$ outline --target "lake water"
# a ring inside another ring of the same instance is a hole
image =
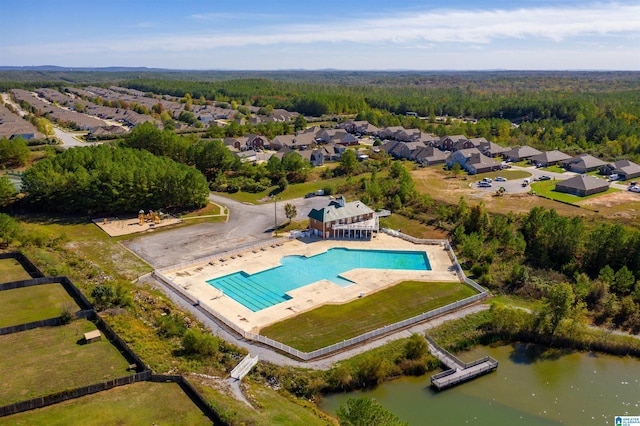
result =
[[[350,397],[365,395],[374,398],[383,406],[411,425],[559,425],[615,425],[615,415],[640,415],[640,359],[579,352],[575,353],[565,353],[523,344],[515,344],[492,347],[480,347],[459,356],[467,362],[489,354],[500,362],[496,371],[474,380],[440,392],[431,389],[429,381],[430,375],[404,378],[384,384],[370,391],[328,395],[322,408],[333,415],[338,407]]]

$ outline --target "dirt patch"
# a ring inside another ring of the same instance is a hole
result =
[[[94,219],[93,222],[105,232],[112,237],[131,234],[135,233],[151,231],[158,228],[177,224],[183,221],[167,215],[163,215],[162,219],[155,220],[144,218],[141,220],[137,218],[127,218],[123,219],[117,218],[104,218]]]
[[[612,207],[623,203],[640,202],[640,195],[629,191],[619,191],[606,194],[601,196],[588,199],[577,202],[576,204],[583,206],[589,206],[594,207],[598,206],[607,207]]]

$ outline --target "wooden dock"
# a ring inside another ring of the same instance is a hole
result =
[[[497,369],[498,365],[498,361],[488,356],[469,363],[465,363],[438,345],[428,336],[426,336],[431,354],[443,363],[448,369],[431,377],[431,383],[436,389],[440,390],[451,387]]]

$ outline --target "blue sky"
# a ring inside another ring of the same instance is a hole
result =
[[[74,67],[139,66],[179,69],[228,69],[251,70],[302,69],[386,70],[401,69],[424,70],[478,70],[493,69],[532,70],[640,70],[640,0],[598,1],[585,0],[461,1],[402,0],[398,2],[375,0],[332,0],[310,1],[299,0],[181,1],[113,0],[106,2],[87,0],[0,0],[3,18],[0,28],[0,66],[56,65]]]

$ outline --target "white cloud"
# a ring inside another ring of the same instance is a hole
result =
[[[244,15],[221,13],[190,15],[193,20],[233,20],[237,29],[208,29],[196,34],[172,33],[145,36],[137,35],[135,40],[105,36],[80,42],[67,42],[33,46],[0,46],[0,57],[8,53],[12,57],[29,55],[36,58],[56,52],[68,52],[72,54],[108,54],[112,55],[145,54],[197,54],[229,48],[266,49],[282,49],[286,46],[302,46],[346,43],[377,47],[382,55],[391,51],[386,49],[436,49],[444,45],[457,44],[461,47],[476,49],[480,46],[490,47],[495,42],[510,42],[518,40],[533,40],[547,45],[557,43],[559,49],[566,49],[565,42],[585,38],[594,38],[606,44],[608,36],[616,36],[616,45],[626,40],[632,47],[640,36],[640,4],[599,3],[568,6],[523,8],[511,10],[439,10],[360,18],[340,18],[305,24],[300,16],[295,19],[296,24],[276,25],[265,15],[250,14]]]

